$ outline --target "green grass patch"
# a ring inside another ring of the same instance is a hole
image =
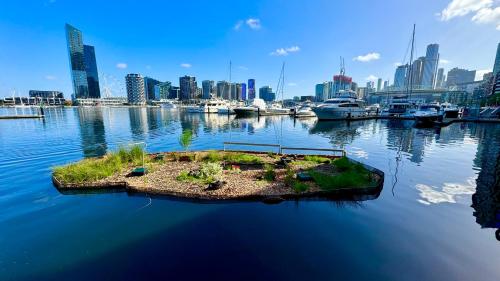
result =
[[[143,156],[145,153],[142,147],[138,146],[134,146],[129,149],[121,147],[117,151],[111,152],[101,158],[85,159],[79,162],[53,168],[53,175],[60,181],[68,183],[82,183],[96,181],[110,176],[132,165],[143,165]],[[144,162],[148,163],[152,160],[147,156],[144,156]]]
[[[220,152],[214,151],[209,151],[202,159],[203,161],[208,162],[221,162],[223,159],[223,157]]]
[[[231,163],[248,164],[262,164],[263,162],[261,158],[255,155],[248,154],[242,153],[226,153],[222,159]]]
[[[222,165],[215,163],[207,162],[209,163],[203,163],[198,171],[190,172],[186,171],[182,171],[176,178],[178,181],[191,182],[199,183],[204,184],[208,184],[216,181],[221,179],[223,171]]]
[[[324,157],[313,155],[307,155],[304,157],[304,161],[314,162],[319,164],[324,163],[330,163],[331,161],[332,160],[326,157]]]

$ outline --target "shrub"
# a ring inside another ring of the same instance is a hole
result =
[[[284,181],[286,185],[291,186],[295,183],[296,179],[295,178],[295,172],[291,169],[289,167],[286,169]]]
[[[332,161],[329,158],[325,157],[318,156],[314,155],[306,155],[304,158],[305,161],[308,161],[318,163],[329,163]]]
[[[352,162],[351,163],[347,157],[343,157],[333,161],[333,165],[340,171],[346,171],[351,169],[351,167],[352,169],[354,165]]]
[[[223,172],[223,168],[220,164],[216,163],[212,163],[210,162],[208,163],[204,163],[201,165],[199,177],[204,180],[211,182],[219,180],[221,177]]]
[[[274,170],[274,166],[269,164],[266,164],[264,167],[265,171],[264,172],[263,178],[267,181],[274,181],[276,177],[276,174]]]
[[[307,191],[309,189],[309,185],[308,185],[305,183],[298,181],[295,180],[292,185],[292,187],[294,190],[294,191],[298,193]]]

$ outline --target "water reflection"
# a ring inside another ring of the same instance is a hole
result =
[[[476,180],[476,192],[472,197],[472,206],[474,209],[474,215],[478,224],[485,228],[497,228],[496,237],[500,242],[500,130],[499,126],[491,125],[487,125],[475,127],[473,133],[479,139],[476,156],[474,160],[474,164],[481,169]]]
[[[79,107],[75,112],[77,116],[81,139],[84,157],[90,157],[101,156],[105,154],[107,150],[107,144],[105,136],[105,127],[104,125],[102,108],[93,108]]]

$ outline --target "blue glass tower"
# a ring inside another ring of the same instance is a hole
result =
[[[89,94],[88,84],[84,56],[84,48],[81,31],[70,25],[67,23],[65,27],[66,31],[66,35],[68,51],[69,54],[70,68],[72,78],[73,92],[73,98],[87,98]]]
[[[95,47],[88,45],[83,45],[84,49],[84,61],[88,87],[88,98],[99,98],[101,97],[100,93],[99,80],[96,61],[95,52]]]

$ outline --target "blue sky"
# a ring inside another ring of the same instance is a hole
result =
[[[439,42],[443,68],[447,70],[456,66],[470,69],[487,70],[492,68],[497,45],[500,41],[500,0],[435,0],[295,1],[273,0],[233,1],[97,1],[41,0],[37,1],[5,1],[0,12],[0,96],[11,96],[13,88],[21,95],[26,95],[29,89],[62,90],[68,98],[72,92],[64,27],[66,21],[83,31],[84,43],[95,46],[98,68],[102,80],[105,75],[115,96],[122,95],[124,76],[128,73],[138,73],[161,80],[170,80],[177,86],[179,75],[195,75],[199,81],[206,79],[217,80],[229,79],[229,60],[233,63],[232,80],[242,82],[255,77],[257,87],[265,85],[276,87],[282,62],[286,62],[285,77],[286,81],[285,92],[286,97],[314,94],[314,84],[328,80],[339,71],[340,55],[345,58],[347,74],[361,85],[376,77],[393,80],[395,64],[404,61],[413,22],[417,24],[416,45],[418,55],[424,55],[426,44]]]

